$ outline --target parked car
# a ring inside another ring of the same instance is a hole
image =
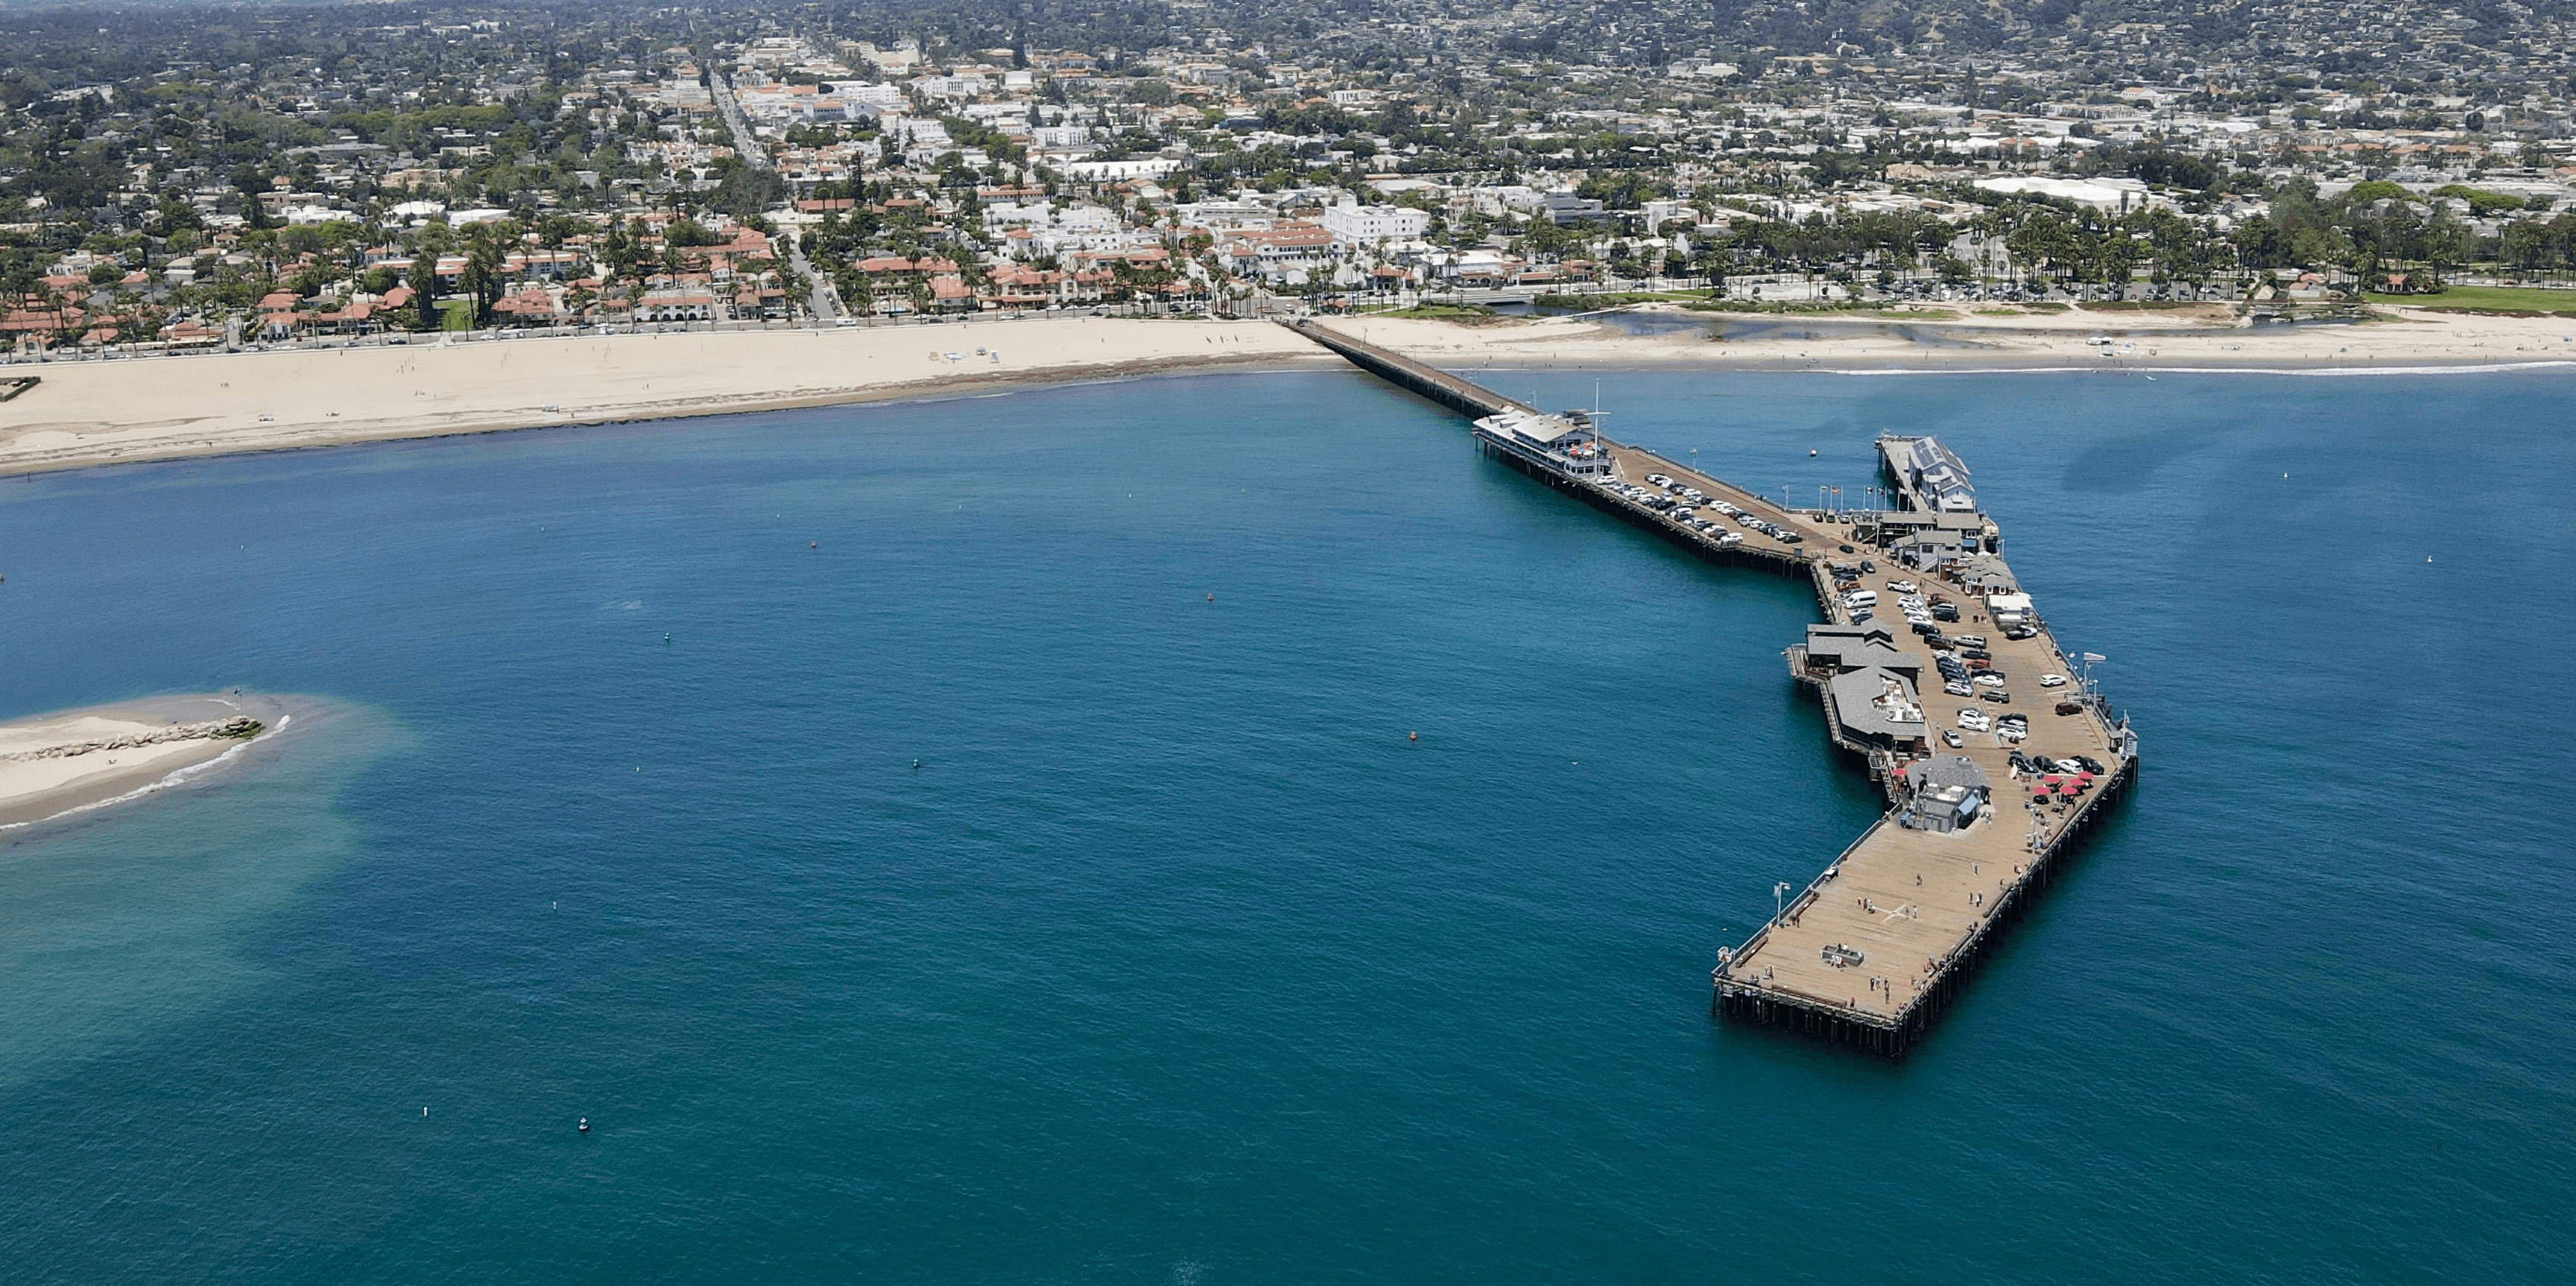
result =
[[[2054,673],[2049,673],[2041,675],[2038,681],[2042,687],[2053,688],[2065,685],[2067,681],[2065,675]]]

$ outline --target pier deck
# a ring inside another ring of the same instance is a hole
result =
[[[1538,478],[1718,561],[1807,577],[1827,622],[1849,624],[1840,590],[1862,586],[1892,605],[1899,581],[1951,598],[1962,610],[1953,635],[1984,635],[1992,673],[2003,675],[2010,705],[1945,694],[1927,664],[1916,692],[1935,753],[1966,756],[1985,772],[1993,792],[1975,823],[1948,832],[1908,828],[1897,821],[1911,793],[1901,774],[1921,753],[1846,738],[1825,676],[1808,672],[1803,642],[1787,650],[1790,675],[1818,691],[1835,744],[1864,758],[1891,809],[1741,945],[1723,952],[1713,976],[1713,1013],[1795,1027],[1894,1056],[1907,1051],[1950,1000],[1999,925],[2024,906],[2070,845],[2105,814],[2137,775],[2136,740],[2076,678],[2079,671],[2040,620],[2033,636],[2016,641],[1986,620],[1981,601],[1941,572],[1908,571],[1854,533],[1870,530],[1869,516],[1788,509],[1677,461],[1601,437],[1618,481],[1636,483],[1657,472],[1804,537],[1789,544],[1731,522],[1703,534],[1594,481],[1556,475],[1504,451],[1493,453]],[[1531,407],[1316,324],[1295,328],[1388,380],[1471,417]],[[2000,733],[1960,729],[1961,709],[2026,715],[2031,728],[2018,750],[2055,759],[2088,755],[2107,767],[2090,792],[2036,807]],[[1929,652],[1891,609],[1901,647],[1928,662]],[[1832,568],[1857,569],[1866,558],[1876,569],[1837,587]],[[1941,728],[1957,729],[1963,744],[1955,749],[1939,741]],[[2067,676],[2062,687],[2040,687],[2046,674]]]

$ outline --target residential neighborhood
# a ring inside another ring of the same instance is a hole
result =
[[[1655,295],[1738,309],[1834,309],[1975,299],[2006,308],[2072,300],[2326,308],[2471,284],[2540,287],[2576,283],[2568,16],[2559,5],[2034,5],[2012,10],[1760,3],[1684,11],[1566,3],[1486,9],[1412,1],[1355,12],[1314,4],[700,6],[646,11],[575,3],[0,12],[0,348],[15,356],[577,328],[845,326],[1052,308],[1246,316],[1289,310],[1547,307],[1583,294]]]

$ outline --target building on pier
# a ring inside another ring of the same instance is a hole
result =
[[[1857,750],[1917,750],[1926,745],[1929,732],[1918,689],[1923,662],[1920,654],[1899,648],[1894,630],[1874,619],[1850,624],[1830,623],[1809,625],[1805,647],[1793,650],[1804,676],[1823,687],[1835,721],[1835,739]]]
[[[1876,525],[1893,557],[1917,571],[1927,571],[1967,558],[1994,553],[1999,545],[1999,532],[1983,513],[1971,512],[1916,510],[1878,514]]]
[[[1911,797],[1909,806],[1899,817],[1900,824],[1914,829],[1951,834],[1975,822],[1991,801],[1992,788],[1989,776],[1973,759],[1957,754],[1937,754],[1908,765],[1902,774]]]
[[[1873,667],[1899,671],[1910,677],[1918,675],[1923,664],[1919,655],[1898,647],[1900,636],[1893,627],[1874,618],[1850,624],[1832,623],[1808,625],[1805,661],[1808,670],[1827,675]]]
[[[1889,670],[1875,667],[1835,675],[1826,682],[1839,731],[1844,738],[1859,745],[1916,752],[1927,744],[1928,730],[1924,710],[1913,682]]]
[[[1883,459],[1909,508],[1934,512],[1975,514],[1980,511],[1968,469],[1961,460],[1933,437],[1883,436],[1877,440]]]
[[[1803,659],[1807,674],[1822,687],[1835,721],[1835,737],[1856,749],[1906,750],[1923,747],[1929,732],[1917,686],[1922,666],[1920,655],[1896,648],[1893,633],[1873,620],[1853,625],[1811,625]]]
[[[1578,412],[1559,417],[1514,406],[1472,422],[1476,438],[1525,463],[1561,476],[1586,480],[1610,476],[1613,463],[1590,417]]]

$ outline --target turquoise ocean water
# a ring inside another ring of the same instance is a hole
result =
[[[387,445],[0,482],[0,716],[233,684],[319,701],[300,735],[221,782],[0,844],[0,1281],[65,1282],[1338,1281],[2365,1282],[2576,1278],[2574,828],[2557,787],[2576,384],[2565,377],[1611,375],[1615,431],[1773,495],[1870,484],[1880,428],[1938,432],[1962,452],[2060,639],[2090,651],[2146,738],[2143,786],[1908,1061],[1891,1063],[1707,1018],[1712,959],[1867,824],[1878,803],[1781,667],[1812,607],[1802,584],[1706,566],[1474,454],[1458,421],[1351,372],[1201,376],[956,401]],[[1496,376],[1557,406],[1592,400],[1592,373]]]

